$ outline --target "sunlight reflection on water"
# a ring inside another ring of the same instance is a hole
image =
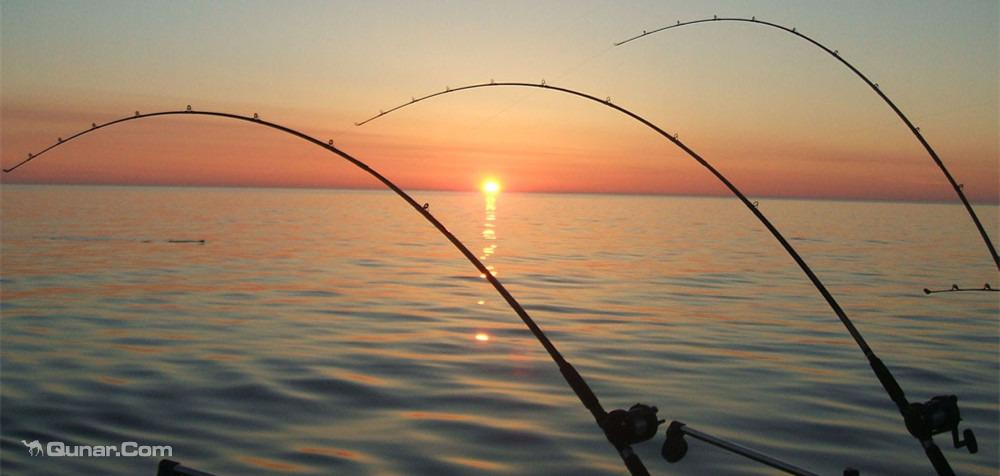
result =
[[[218,474],[459,474],[475,472],[518,474],[623,474],[622,465],[539,345],[505,304],[446,241],[394,196],[382,192],[3,186],[2,309],[2,470],[4,474],[154,474],[155,460],[140,458],[31,458],[19,440],[101,444],[125,441],[173,445],[175,459]],[[497,253],[498,197],[487,194],[420,193],[457,237],[480,247],[488,265],[503,268],[502,280],[611,409],[641,401],[659,406],[662,416],[735,440],[827,475],[852,465],[866,474],[928,474],[930,469],[846,332],[787,256],[738,204],[728,199],[502,194],[503,252]],[[922,287],[997,283],[995,270],[959,208],[951,205],[764,200],[761,205],[817,271],[915,401],[946,392],[959,395],[965,425],[977,430],[979,455],[944,449],[959,474],[995,474],[998,463],[998,300],[988,293],[923,296]],[[658,457],[662,436],[636,448],[654,474],[770,474],[758,465],[694,444],[686,460],[670,466]],[[997,207],[980,208],[995,231]]]

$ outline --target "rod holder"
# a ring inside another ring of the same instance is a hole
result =
[[[670,463],[678,462],[687,454],[688,446],[685,436],[689,436],[730,452],[740,455],[792,475],[801,476],[817,476],[817,474],[760,452],[721,438],[696,430],[679,421],[672,421],[666,431],[666,438],[661,450],[662,456]],[[846,468],[843,473],[844,476],[859,476],[860,472],[853,468]]]

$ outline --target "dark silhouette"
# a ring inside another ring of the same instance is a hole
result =
[[[177,462],[168,459],[164,459],[159,462],[156,476],[215,476],[210,473],[205,472],[184,466]]]
[[[488,87],[532,87],[561,92],[587,99],[614,109],[642,123],[676,145],[711,173],[731,191],[767,229],[799,266],[835,313],[864,354],[880,384],[897,407],[910,434],[920,441],[922,447],[938,473],[945,476],[954,474],[943,454],[934,442],[932,435],[946,431],[957,430],[958,420],[946,420],[955,426],[946,428],[935,426],[933,422],[945,421],[941,415],[929,412],[939,408],[928,404],[910,403],[896,380],[890,371],[874,352],[842,308],[818,277],[787,240],[755,205],[732,183],[720,172],[699,155],[672,135],[644,118],[607,100],[603,101],[594,96],[570,89],[550,85],[542,86],[530,83],[517,82],[491,83],[475,84],[430,94],[397,106],[356,124],[360,126],[385,115],[408,106],[431,98],[449,93]],[[954,411],[957,415],[957,398]]]
[[[709,434],[694,429],[679,421],[672,421],[666,431],[666,439],[661,450],[662,457],[672,464],[679,461],[687,454],[688,446],[684,437],[689,436],[717,447],[759,462],[789,474],[800,476],[819,476],[814,473],[760,452]],[[853,468],[845,468],[843,476],[859,476],[859,471]]]
[[[952,292],[996,292],[1000,291],[1000,289],[995,289],[991,287],[989,283],[985,283],[982,288],[960,288],[957,284],[953,284],[951,288],[947,289],[939,290],[931,290],[927,288],[924,288],[924,293],[929,295],[930,294]]]
[[[674,28],[701,23],[719,21],[748,22],[771,27],[788,32],[809,42],[831,55],[847,67],[868,85],[897,115],[905,124],[925,149],[951,185],[960,199],[977,228],[993,259],[996,266],[1000,271],[1000,257],[979,218],[962,190],[963,188],[953,177],[940,158],[913,123],[880,88],[878,84],[872,81],[853,65],[841,57],[838,50],[832,50],[810,37],[799,32],[794,28],[789,28],[778,24],[756,19],[754,16],[749,19],[743,18],[723,18],[713,17],[713,19],[707,19],[684,22],[679,21],[675,24],[649,31],[645,31],[641,34],[614,44],[614,46],[620,46],[643,37],[662,31]]]
[[[610,443],[615,447],[630,473],[639,476],[649,474],[639,457],[631,449],[631,444],[644,441],[654,434],[660,421],[655,418],[656,408],[638,404],[628,412],[619,409],[609,413],[605,410],[590,387],[579,373],[562,355],[520,304],[478,258],[440,222],[428,210],[390,180],[361,161],[327,143],[291,128],[260,119],[256,112],[252,117],[220,112],[182,110],[158,112],[122,118],[102,124],[99,128],[133,120],[172,115],[205,115],[250,122],[282,131],[317,145],[343,158],[371,175],[397,194],[428,221],[466,257],[505,300],[544,348],[556,364],[567,383],[592,415]],[[95,130],[91,128],[69,136],[67,140],[53,145],[4,171],[9,173],[54,148]],[[650,422],[650,412],[632,412],[637,407],[651,409],[653,415]],[[637,431],[640,426],[648,431]]]

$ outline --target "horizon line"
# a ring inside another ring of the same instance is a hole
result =
[[[0,190],[5,185],[20,186],[78,186],[82,187],[191,188],[243,189],[308,190],[356,191],[384,192],[382,188],[374,186],[360,186],[280,185],[199,184],[171,184],[99,183],[45,182],[7,182],[0,179]],[[753,195],[760,199],[780,200],[898,203],[936,204],[949,205],[961,205],[961,202],[939,199],[855,197],[778,195]],[[714,194],[707,193],[701,194],[661,192],[595,191],[578,190],[552,191],[541,190],[523,191],[511,191],[505,190],[499,194],[576,195],[642,196],[655,197],[700,198],[732,198],[726,193]],[[479,190],[470,189],[417,188],[407,188],[407,192],[462,193],[483,193]],[[978,205],[1000,206],[1000,197],[995,201],[975,201]]]

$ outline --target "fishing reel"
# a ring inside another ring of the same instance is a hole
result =
[[[686,455],[688,448],[687,442],[684,438],[684,434],[683,430],[684,424],[678,421],[672,421],[666,432],[666,437],[661,449],[661,455],[668,463],[675,463],[679,461]]]
[[[656,436],[659,425],[666,421],[657,419],[657,407],[637,403],[627,410],[617,409],[608,413],[601,425],[609,440],[617,444],[628,445],[644,442]]]
[[[972,430],[966,428],[962,433],[963,439],[959,440],[959,431],[958,426],[961,418],[955,394],[947,396],[936,396],[924,403],[911,403],[909,414],[905,420],[908,431],[917,438],[922,440],[929,439],[934,435],[942,433],[951,432],[955,449],[966,447],[969,453],[974,454],[979,450],[976,438]]]

